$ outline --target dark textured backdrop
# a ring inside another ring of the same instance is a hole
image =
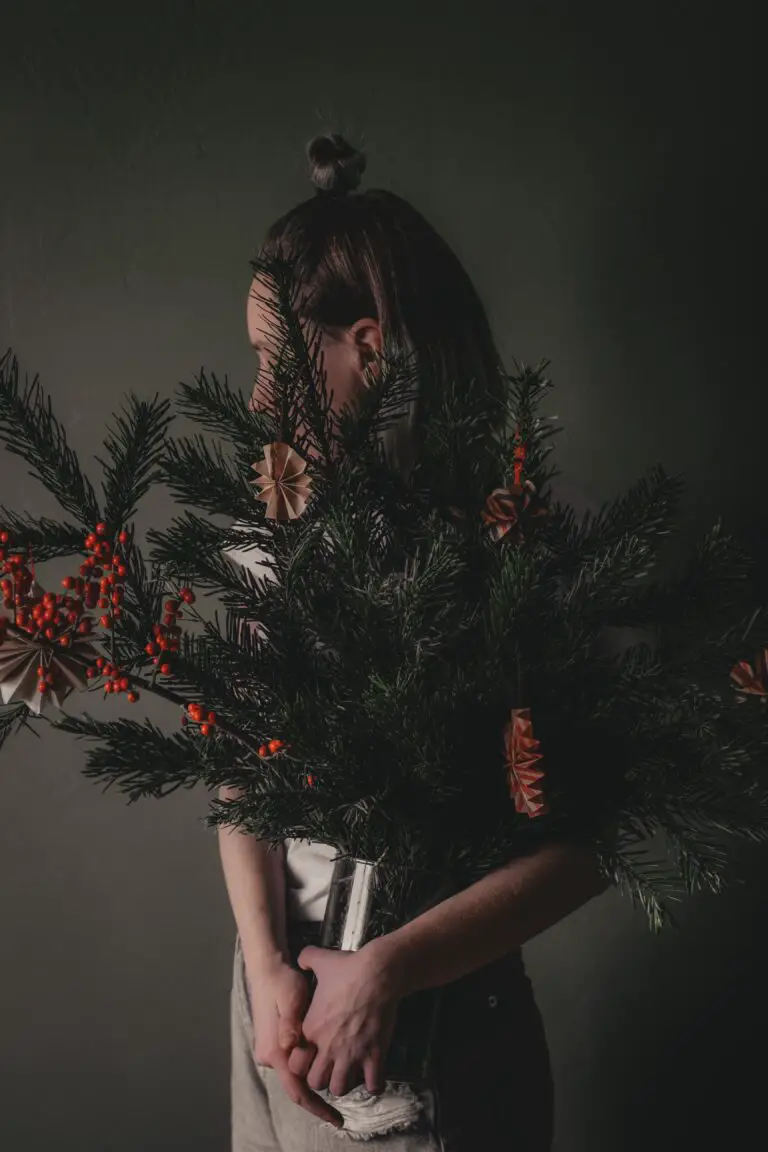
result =
[[[40,372],[77,447],[87,460],[123,391],[167,392],[203,364],[247,386],[253,370],[243,322],[251,250],[269,221],[307,193],[302,146],[316,130],[337,126],[369,147],[369,180],[409,196],[455,245],[487,301],[505,356],[551,357],[561,419],[560,464],[594,500],[612,495],[656,460],[689,476],[688,522],[698,528],[722,511],[735,531],[765,555],[751,255],[755,224],[751,8],[745,3],[476,3],[464,5],[154,1],[129,5],[5,0],[0,15],[0,348],[11,344],[30,373]],[[228,1137],[228,997],[233,929],[213,836],[202,828],[207,796],[199,792],[132,806],[81,778],[82,748],[64,739],[21,740],[4,750],[0,767],[0,1148],[5,1152],[226,1152]],[[629,907],[610,894],[533,944],[527,954],[550,1034],[559,1093],[557,1152],[622,1152],[754,1147],[744,1134],[760,1131],[764,953],[752,937],[762,920],[765,886],[759,879],[743,893],[690,906],[681,932],[653,942]],[[38,512],[53,510],[16,460],[0,457],[0,500]]]

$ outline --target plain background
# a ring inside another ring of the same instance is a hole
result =
[[[312,191],[305,177],[303,145],[318,130],[338,128],[369,149],[368,185],[391,187],[413,201],[455,247],[486,300],[505,357],[551,358],[563,431],[558,443],[560,468],[594,500],[611,497],[657,461],[688,476],[687,524],[697,531],[717,516],[764,557],[763,440],[755,359],[752,250],[756,219],[752,56],[756,35],[747,3],[442,3],[135,2],[130,5],[5,0],[0,11],[0,347],[12,346],[29,375],[39,373],[74,444],[90,467],[106,422],[125,390],[165,394],[204,366],[248,388],[254,371],[243,322],[251,254],[268,223]],[[225,1152],[228,1146],[228,1003],[234,930],[213,836],[202,827],[208,796],[193,792],[133,805],[81,777],[82,746],[47,734],[8,743],[0,765],[0,1146],[4,1152]],[[686,907],[680,930],[653,940],[629,905],[612,892],[542,937],[526,950],[551,1041],[558,1091],[557,1152],[629,1152],[754,1147],[761,1138],[765,952],[754,938],[764,913],[765,879],[758,868],[745,890]],[[18,461],[2,455],[1,502],[37,513],[56,511]],[[171,516],[171,501],[161,495],[148,512],[155,524]]]

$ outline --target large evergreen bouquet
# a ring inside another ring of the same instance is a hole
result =
[[[238,785],[240,800],[212,799],[208,826],[231,822],[273,843],[288,837],[319,839],[349,856],[379,863],[385,891],[380,932],[417,875],[461,885],[557,836],[591,845],[608,876],[640,901],[657,927],[678,890],[720,886],[728,868],[728,837],[766,838],[766,613],[747,600],[747,561],[717,525],[705,536],[683,570],[663,579],[651,577],[678,510],[681,483],[658,467],[617,500],[584,517],[551,496],[553,419],[539,413],[549,385],[543,369],[520,368],[506,379],[505,412],[472,381],[456,380],[440,391],[426,387],[417,365],[385,353],[358,404],[333,420],[318,337],[300,324],[290,268],[275,260],[253,266],[272,290],[275,339],[280,351],[273,373],[274,411],[256,411],[224,381],[205,374],[179,390],[177,408],[201,426],[199,436],[171,438],[169,403],[130,398],[106,439],[102,495],[88,481],[37,380],[23,386],[10,352],[0,363],[0,432],[9,451],[22,456],[67,513],[61,522],[1,508],[4,617],[0,640],[0,737],[39,718],[49,698],[61,706],[73,687],[110,695],[113,718],[95,720],[81,708],[55,716],[54,725],[90,741],[85,774],[136,798],[165,796],[179,787]],[[393,467],[381,441],[419,385],[430,407],[417,464],[407,473]],[[159,483],[168,484],[184,509],[168,528],[151,530],[145,555],[132,525],[138,503]],[[178,703],[182,724],[172,732],[128,713],[143,691]],[[44,560],[79,554],[79,572],[48,593],[38,582]],[[642,630],[643,641],[610,651],[607,634],[624,626]],[[231,556],[255,548],[268,576],[257,575]],[[660,833],[667,850],[649,855],[649,843]]]

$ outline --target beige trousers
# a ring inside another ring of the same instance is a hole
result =
[[[253,1052],[253,1029],[240,938],[236,941],[231,999],[231,1098],[232,1152],[343,1152],[350,1149],[375,1149],[379,1152],[550,1152],[552,1136],[552,1085],[542,1024],[518,954],[446,989],[447,1006],[438,1032],[436,1070],[433,1086],[401,1100],[389,1093],[382,1097],[383,1132],[365,1114],[365,1104],[357,1106],[354,1093],[333,1102],[344,1113],[343,1103],[353,1097],[349,1112],[349,1130],[337,1130],[288,1100],[275,1070],[255,1063]],[[407,1130],[391,1130],[401,1119]]]

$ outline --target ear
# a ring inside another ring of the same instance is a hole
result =
[[[377,356],[381,354],[383,343],[381,326],[378,320],[371,318],[365,318],[355,322],[348,331],[348,338],[352,340],[359,354],[362,368]]]

